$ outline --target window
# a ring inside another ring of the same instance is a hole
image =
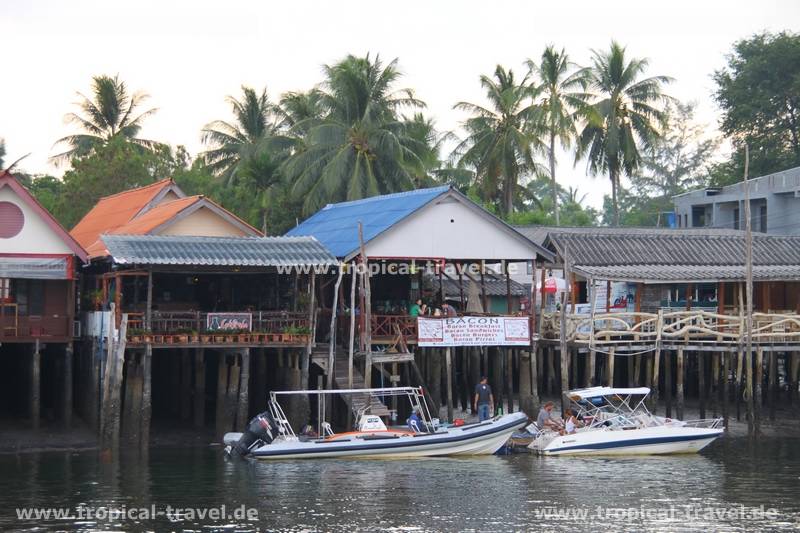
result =
[[[738,230],[740,229],[740,210],[738,207],[733,209],[733,229]]]
[[[683,226],[684,228],[688,228],[688,214],[684,214],[684,222]]]
[[[33,280],[15,279],[11,291],[18,305],[18,311],[20,315],[27,316],[41,316],[44,312],[44,280]]]
[[[10,297],[10,279],[6,278],[0,278],[0,300],[4,300]]]
[[[760,206],[759,215],[759,225],[760,231],[766,233],[768,229],[767,224],[767,204]]]

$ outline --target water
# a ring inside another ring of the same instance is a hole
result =
[[[261,463],[223,460],[218,449],[152,449],[147,463],[125,456],[114,462],[102,462],[96,453],[52,453],[0,456],[0,531],[82,530],[89,531],[248,531],[286,530],[503,531],[712,531],[797,530],[800,526],[800,447],[795,439],[766,440],[755,445],[744,439],[729,438],[718,441],[700,455],[632,458],[543,458],[526,455],[406,460],[326,460]],[[17,519],[16,508],[42,507],[65,508],[74,515],[65,519]],[[148,512],[162,513],[153,520],[131,516],[103,518],[103,508],[120,512],[143,507]],[[79,506],[101,512],[101,519],[74,516]],[[200,512],[220,512],[224,503],[226,517],[197,518]],[[180,508],[184,514],[176,517],[174,510]]]

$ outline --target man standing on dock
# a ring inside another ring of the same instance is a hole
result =
[[[482,376],[479,383],[475,386],[475,394],[473,402],[473,408],[478,414],[480,423],[481,422],[490,418],[494,401],[491,387],[488,385],[486,376]]]

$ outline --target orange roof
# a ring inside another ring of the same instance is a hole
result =
[[[159,204],[146,212],[127,223],[112,230],[102,232],[105,233],[110,233],[132,235],[140,235],[148,233],[169,220],[179,213],[204,198],[199,195],[195,195]]]
[[[137,214],[165,188],[173,184],[172,179],[165,179],[152,184],[101,198],[97,203],[70,232],[73,238],[79,242],[84,248],[89,248],[96,242],[101,234],[111,232],[131,221]]]

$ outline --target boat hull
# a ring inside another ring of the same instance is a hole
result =
[[[531,444],[531,448],[545,455],[657,455],[697,453],[711,443],[723,433],[723,429],[668,426],[658,426],[637,429],[609,431],[603,430],[594,430],[579,432],[574,434],[555,437],[543,449],[538,449],[535,441]]]
[[[527,415],[523,413],[514,413],[475,425],[450,428],[444,431],[431,434],[405,435],[374,439],[363,439],[355,438],[305,441],[277,441],[251,450],[250,456],[260,460],[302,459],[343,457],[360,458],[394,458],[479,455],[490,455],[499,450],[507,441],[512,433],[528,423]]]

